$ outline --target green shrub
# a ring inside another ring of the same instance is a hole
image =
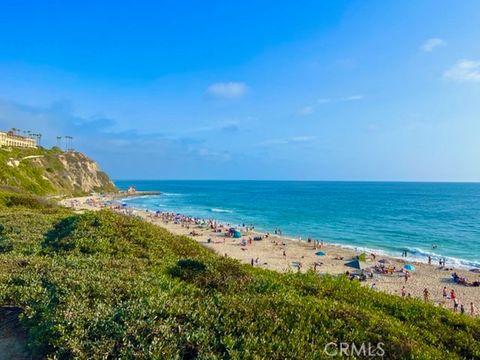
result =
[[[327,342],[384,343],[387,359],[480,359],[480,324],[478,320],[450,312],[416,300],[407,300],[366,289],[343,277],[318,276],[312,272],[281,274],[244,265],[232,259],[217,256],[187,237],[173,235],[165,230],[139,220],[105,211],[76,214],[61,208],[42,208],[20,201],[21,205],[0,208],[0,244],[9,244],[9,251],[0,253],[0,305],[22,307],[21,323],[28,329],[28,341],[34,355],[48,358],[203,359],[317,359],[328,358],[322,350]]]

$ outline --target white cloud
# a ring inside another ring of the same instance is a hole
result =
[[[464,59],[458,61],[449,69],[444,73],[444,77],[454,80],[461,81],[480,81],[480,61],[468,60],[469,59]]]
[[[208,132],[215,131],[226,131],[231,132],[238,131],[239,127],[240,121],[236,120],[225,120],[227,121],[223,121],[203,126],[195,128],[187,129],[186,128],[186,133]]]
[[[300,114],[305,115],[306,115],[310,114],[314,112],[314,107],[312,106],[307,106],[303,107],[300,111]]]
[[[242,82],[227,82],[225,83],[215,83],[211,85],[207,88],[207,92],[211,95],[216,97],[231,98],[241,97],[247,92],[248,88],[246,84]]]
[[[315,139],[315,136],[296,136],[291,138],[291,142],[307,142],[311,141]]]
[[[316,139],[316,137],[314,136],[293,136],[295,137],[285,138],[281,138],[264,140],[257,145],[264,146],[287,145],[289,144],[300,143],[305,143],[310,142]]]
[[[321,98],[317,100],[317,103],[320,104],[328,103],[332,100],[328,98]]]
[[[332,98],[334,99],[328,98],[318,98],[315,104],[313,104],[305,106],[298,111],[302,115],[308,115],[314,113],[317,107],[320,105],[333,102],[355,101],[361,100],[365,98],[366,96],[362,94],[355,94],[357,95],[353,95],[342,98]]]
[[[232,159],[231,155],[227,152],[221,152],[213,151],[207,148],[201,148],[196,151],[196,154],[201,158],[206,160],[215,161],[220,161],[224,162],[229,161]]]
[[[446,45],[446,41],[440,38],[429,38],[431,39],[427,39],[421,46],[420,49],[425,52],[431,52],[435,49]]]
[[[344,98],[343,101],[356,101],[361,100],[365,98],[365,95],[359,94],[355,95],[352,95]]]

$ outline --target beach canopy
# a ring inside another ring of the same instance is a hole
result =
[[[236,238],[241,238],[242,235],[240,231],[236,230],[233,232],[233,237]]]
[[[345,266],[351,267],[357,269],[362,270],[366,268],[366,264],[365,263],[360,261],[357,259],[356,259],[349,262],[345,263]]]
[[[411,264],[407,264],[402,267],[406,270],[411,271],[415,271],[415,266]]]
[[[322,251],[319,251],[315,253],[315,255],[320,256],[325,256],[326,254],[326,253]]]

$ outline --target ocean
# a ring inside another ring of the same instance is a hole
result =
[[[286,237],[305,239],[309,237],[344,246],[400,257],[403,250],[407,250],[409,259],[425,262],[430,254],[434,262],[445,256],[447,264],[469,268],[480,267],[480,183],[425,183],[403,182],[326,182],[304,181],[163,181],[123,180],[115,182],[119,188],[124,189],[133,184],[138,190],[161,191],[161,195],[139,197],[124,199],[128,206],[153,210],[176,212],[195,217],[210,218],[233,225],[244,224],[254,224],[257,230],[272,232],[279,228]]]

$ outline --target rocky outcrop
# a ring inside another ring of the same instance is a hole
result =
[[[42,157],[31,159],[30,162],[36,166],[42,166],[45,170],[44,177],[53,184],[55,188],[62,189],[62,192],[72,194],[98,192],[116,192],[115,186],[107,174],[101,170],[97,163],[80,152],[67,152],[56,155],[56,159]]]
[[[117,192],[116,187],[106,173],[102,171],[97,163],[80,152],[63,152],[56,148],[49,150],[40,148],[10,151],[0,150],[0,185],[8,185],[40,195],[80,195],[94,192],[107,193]]]

